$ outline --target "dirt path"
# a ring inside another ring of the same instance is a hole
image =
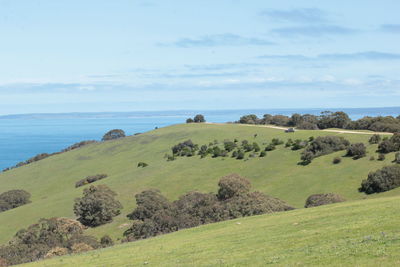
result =
[[[392,135],[392,133],[384,132],[364,132],[345,130],[325,129],[323,130],[316,130],[319,131],[331,132],[335,133],[352,134],[371,135],[375,134],[384,135]],[[244,124],[236,124],[234,125],[248,126],[255,127],[274,128],[272,129],[286,130],[289,128],[287,127],[283,127],[271,125],[262,125]],[[226,123],[214,123],[206,122],[206,124],[222,125],[226,125]],[[297,130],[295,131],[303,131],[301,130],[295,129]]]

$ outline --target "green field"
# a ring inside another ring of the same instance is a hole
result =
[[[287,212],[243,218],[198,227],[177,232],[170,234],[82,254],[62,257],[29,264],[26,266],[94,266],[98,267],[119,266],[265,266],[272,264],[282,266],[397,266],[400,262],[400,221],[398,220],[400,211],[400,196],[376,199],[355,201]]]
[[[268,152],[266,158],[253,158],[246,161],[229,158],[180,158],[168,163],[164,157],[165,153],[170,153],[170,148],[177,143],[190,139],[199,144],[207,144],[216,139],[221,142],[225,139],[234,139],[256,141],[261,145],[275,137],[285,140],[289,138],[296,139],[307,139],[311,136],[328,135],[341,135],[353,142],[367,142],[369,135],[331,133],[324,131],[299,131],[289,134],[277,129],[240,125],[186,124],[167,127],[139,135],[102,143],[92,144],[77,150],[54,156],[35,163],[0,174],[1,192],[13,189],[24,189],[32,194],[32,203],[0,214],[0,243],[5,243],[20,229],[36,222],[41,218],[58,217],[74,217],[72,209],[74,198],[80,196],[84,187],[75,188],[75,182],[89,175],[107,173],[109,177],[95,184],[105,184],[118,193],[118,198],[124,207],[120,216],[116,217],[112,223],[88,230],[87,233],[99,237],[107,233],[115,239],[120,238],[131,222],[125,217],[135,206],[134,195],[145,189],[158,187],[171,201],[187,191],[216,192],[218,179],[223,176],[232,173],[237,173],[248,178],[253,183],[253,188],[279,198],[298,208],[303,207],[305,200],[310,194],[334,192],[342,195],[348,200],[400,195],[400,188],[383,194],[368,196],[357,191],[361,181],[369,172],[390,164],[394,158],[394,154],[388,154],[385,161],[369,161],[370,156],[377,156],[376,145],[368,145],[368,156],[359,160],[343,158],[342,163],[337,165],[332,164],[333,157],[345,155],[343,151],[317,158],[309,166],[299,166],[300,151],[292,151],[279,145],[276,151]],[[136,168],[138,161],[146,162],[150,165],[145,168]],[[300,210],[292,214],[301,214]]]

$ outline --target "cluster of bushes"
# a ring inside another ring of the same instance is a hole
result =
[[[79,187],[92,183],[97,181],[108,177],[108,175],[106,174],[96,174],[98,175],[89,176],[76,182],[75,186],[76,188]]]
[[[114,129],[107,132],[107,133],[103,135],[102,140],[102,141],[106,141],[113,140],[125,137],[126,136],[124,131],[120,129]]]
[[[368,178],[362,181],[361,186],[359,189],[360,192],[364,192],[368,194],[378,193],[388,191],[395,188],[400,186],[400,165],[394,165],[392,166],[386,166],[381,169],[374,172],[369,173]]]
[[[76,149],[77,149],[83,146],[97,142],[98,141],[91,140],[87,140],[89,141],[82,141],[78,143],[76,143],[64,149],[59,152],[51,153],[42,153],[35,156],[25,161],[21,162],[20,162],[14,166],[4,169],[3,172],[16,168],[36,162],[55,155],[70,151]]]
[[[122,207],[121,203],[115,199],[116,193],[111,190],[110,188],[105,185],[100,185],[96,186],[91,186],[83,190],[83,197],[75,199],[74,207],[73,207],[75,215],[79,218],[77,220],[85,226],[94,227],[111,222],[114,217],[120,214]]]
[[[390,137],[392,138],[385,138],[379,143],[378,147],[378,151],[382,153],[388,153],[393,152],[400,151],[400,133],[395,133]]]
[[[74,253],[84,252],[113,244],[112,240],[107,236],[103,237],[100,244],[94,237],[83,235],[84,226],[80,223],[74,220],[65,218],[52,218],[50,219],[41,219],[39,222],[17,232],[11,241],[6,245],[0,247],[0,262],[5,266],[18,264],[35,261],[42,259]]]
[[[345,200],[344,198],[337,194],[332,193],[329,193],[325,194],[315,194],[308,197],[305,204],[305,208],[315,207],[318,206],[335,203],[342,202],[346,201]]]
[[[240,143],[238,139],[230,140],[226,140],[221,144],[216,140],[215,140],[207,145],[202,145],[199,149],[199,145],[194,143],[190,140],[180,143],[172,147],[172,155],[166,155],[167,161],[173,160],[179,156],[184,156],[189,157],[193,156],[198,155],[203,158],[209,155],[214,158],[221,157],[230,157],[238,159],[244,159],[247,152],[250,157],[266,157],[266,151],[271,151],[275,149],[279,145],[285,143],[277,138],[275,138],[262,150],[260,146],[257,142],[250,142],[247,140],[242,140]]]
[[[322,136],[316,138],[311,142],[310,142],[302,153],[301,157],[302,163],[305,165],[311,163],[312,160],[317,157],[328,154],[338,151],[347,149],[350,145],[350,142],[342,137],[334,136]]]
[[[144,162],[139,162],[137,165],[138,169],[140,167],[144,168],[148,166],[148,164]]]
[[[203,115],[199,114],[197,114],[197,116],[196,114],[192,120],[192,118],[188,118],[186,121],[186,123],[202,123],[206,122],[206,121]]]
[[[346,113],[341,111],[335,112],[325,111],[318,116],[307,114],[302,115],[297,113],[290,116],[265,114],[262,119],[253,114],[242,116],[237,123],[248,124],[269,124],[288,127],[296,127],[300,129],[314,130],[318,129],[337,128],[359,130],[368,130],[384,132],[400,132],[400,116],[396,118],[390,116],[384,117],[380,116],[376,117],[366,117],[353,121],[349,117]]]
[[[288,139],[285,145],[285,147],[290,148],[293,150],[299,150],[305,148],[308,144],[310,142],[314,140],[314,138],[312,137],[310,137],[309,140],[303,140],[297,139],[293,141],[292,139]]]
[[[294,209],[281,200],[271,197],[259,192],[250,192],[250,182],[246,179],[236,174],[232,174],[221,179],[218,183],[219,187],[218,194],[194,192],[187,193],[174,202],[170,202],[157,190],[146,190],[136,196],[137,208],[127,216],[134,221],[132,225],[124,234],[126,241],[132,241],[146,238],[204,224],[227,220],[240,217]]]
[[[0,212],[2,212],[19,207],[20,206],[30,203],[30,200],[31,194],[24,190],[11,190],[0,194]]]

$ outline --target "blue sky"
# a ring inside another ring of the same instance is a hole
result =
[[[394,0],[313,1],[289,0],[276,1],[228,0],[209,1],[173,0],[155,1],[149,0],[81,1],[0,0],[0,100],[0,114],[43,112],[117,111],[192,109],[301,108],[399,106],[400,92],[400,15],[400,1]]]

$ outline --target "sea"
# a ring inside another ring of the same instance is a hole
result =
[[[120,112],[85,113],[39,114],[25,114],[0,116],[0,170],[12,166],[33,156],[40,153],[50,153],[59,151],[77,142],[85,140],[101,140],[103,134],[112,129],[123,129],[127,135],[149,131],[153,129],[181,123],[185,123],[186,119],[197,114],[203,114],[208,122],[224,123],[237,121],[242,115],[255,114],[261,117],[265,114],[275,114],[290,115],[294,113],[319,115],[323,111],[345,111],[353,120],[366,116],[400,116],[400,107],[386,107],[384,108],[368,108],[294,109],[218,110],[150,111]]]

